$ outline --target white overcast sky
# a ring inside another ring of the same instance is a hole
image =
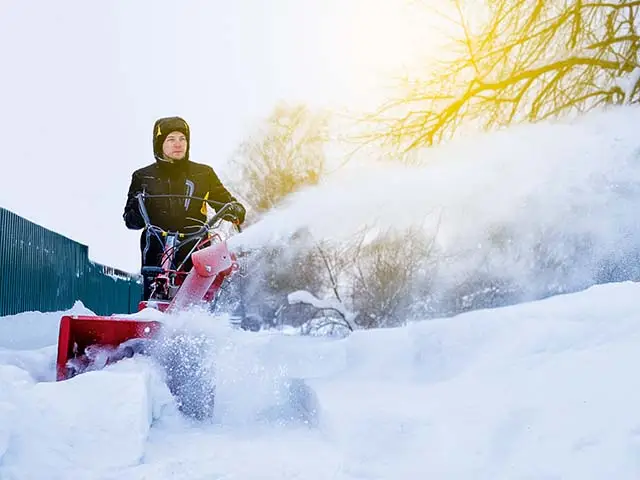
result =
[[[391,75],[428,50],[436,19],[409,0],[188,0],[48,1],[0,0],[0,132],[3,166],[0,176],[0,205],[89,246],[91,259],[135,272],[139,267],[138,234],[125,229],[121,216],[131,171],[152,162],[151,129],[157,116],[182,115],[192,126],[192,158],[222,172],[233,150],[279,100],[303,101],[313,106],[356,109],[364,105],[374,105],[382,86],[391,84]]]

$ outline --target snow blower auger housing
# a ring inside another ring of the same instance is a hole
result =
[[[166,231],[151,224],[145,205],[145,200],[150,198],[167,197],[187,198],[198,201],[216,203],[202,198],[183,195],[151,195],[141,192],[137,197],[148,234],[156,236],[164,245],[161,267],[144,268],[141,273],[150,277],[151,293],[148,300],[139,302],[138,313],[148,307],[168,313],[176,312],[197,304],[211,304],[216,300],[224,283],[238,267],[236,256],[228,250],[226,242],[229,236],[240,231],[239,225],[228,220],[232,204],[220,204],[216,213],[205,222],[194,227],[196,231],[190,233]],[[86,371],[99,369],[136,353],[144,353],[146,344],[158,335],[162,328],[162,323],[154,320],[113,316],[86,316],[68,315],[61,318],[59,330],[56,377],[58,381],[68,379]],[[185,247],[190,248],[180,265],[175,265],[176,253]],[[185,271],[186,259],[191,259],[192,269]]]

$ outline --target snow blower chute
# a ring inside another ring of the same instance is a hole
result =
[[[149,279],[151,291],[148,301],[141,301],[138,306],[138,313],[148,307],[168,313],[176,312],[197,304],[214,304],[224,282],[238,268],[236,256],[228,250],[226,241],[231,232],[224,232],[224,226],[231,226],[237,233],[240,229],[234,222],[226,221],[232,204],[221,204],[218,211],[192,233],[169,232],[151,224],[145,205],[145,199],[163,197],[188,198],[205,202],[216,203],[202,198],[182,195],[153,195],[139,193],[138,201],[148,234],[156,236],[164,245],[161,267],[142,268],[142,275]],[[85,316],[70,315],[62,317],[59,329],[57,361],[57,381],[65,380],[86,371],[99,369],[109,364],[143,351],[146,343],[156,337],[162,329],[162,322],[147,319],[112,316]],[[182,248],[190,249],[179,266],[175,265],[176,253]],[[189,258],[193,266],[188,271],[184,270]]]

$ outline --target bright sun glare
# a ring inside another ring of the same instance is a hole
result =
[[[329,18],[315,40],[319,45],[320,55],[325,58],[327,75],[338,73],[341,85],[336,85],[337,79],[327,78],[327,84],[340,91],[339,96],[348,95],[347,103],[356,107],[364,105],[370,107],[380,101],[385,89],[395,87],[399,77],[409,72],[413,73],[425,68],[426,58],[433,56],[441,44],[446,21],[434,12],[427,2],[417,2],[406,0],[351,0],[340,3],[326,13]]]

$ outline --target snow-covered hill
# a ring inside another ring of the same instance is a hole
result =
[[[60,314],[29,313],[0,319],[0,479],[76,478],[123,479],[262,479],[266,478],[345,479],[640,479],[640,379],[632,372],[640,359],[640,285],[631,282],[596,286],[585,291],[506,308],[473,312],[449,319],[422,322],[395,329],[359,331],[345,339],[309,338],[270,332],[251,333],[228,328],[224,320],[193,313],[168,321],[206,332],[213,341],[218,389],[216,415],[211,423],[195,423],[180,416],[162,380],[162,372],[145,357],[126,360],[104,371],[88,373],[63,383],[52,382],[56,336],[55,325]],[[294,397],[285,395],[288,384]]]

